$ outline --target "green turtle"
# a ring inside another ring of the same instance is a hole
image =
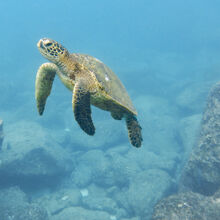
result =
[[[139,124],[136,117],[137,113],[123,85],[116,75],[112,71],[112,70],[99,60],[91,56],[77,53],[70,54],[61,44],[51,39],[44,38],[39,41],[37,45],[40,53],[52,63],[45,63],[40,66],[37,73],[35,87],[35,95],[39,114],[42,115],[44,110],[47,98],[50,94],[53,82],[56,74],[58,75],[60,79],[67,88],[72,91],[72,103],[75,119],[83,131],[90,135],[95,135],[95,129],[91,115],[91,104],[103,110],[109,111],[114,119],[119,120],[125,118],[128,131],[128,134],[131,144],[136,147],[140,147],[142,142],[141,126]]]

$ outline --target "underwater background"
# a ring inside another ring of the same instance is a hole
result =
[[[4,139],[0,153],[0,219],[41,219],[66,220],[70,219],[87,220],[146,220],[151,219],[154,207],[161,199],[176,193],[183,168],[188,160],[199,135],[202,116],[204,112],[208,95],[212,86],[220,80],[220,1],[196,0],[192,1],[156,0],[92,0],[71,1],[67,0],[42,0],[34,1],[26,0],[12,1],[0,1],[0,117],[4,124]],[[43,63],[48,61],[39,53],[36,44],[43,37],[54,39],[63,45],[72,53],[88,54],[101,60],[113,70],[125,86],[138,112],[138,119],[142,127],[143,137],[143,145],[139,150],[130,145],[124,120],[120,121],[113,120],[109,113],[92,106],[92,115],[97,134],[91,137],[81,130],[74,119],[71,102],[72,95],[56,76],[51,94],[47,101],[43,117],[38,115],[35,99],[35,79],[38,68]],[[31,210],[36,215],[32,216],[27,210]],[[4,204],[7,197],[8,205]]]

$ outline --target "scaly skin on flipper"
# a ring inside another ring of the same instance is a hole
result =
[[[83,130],[90,135],[94,135],[95,131],[95,128],[92,121],[91,112],[91,104],[103,110],[111,112],[112,117],[117,120],[125,118],[127,126],[129,138],[132,145],[136,147],[140,147],[142,142],[141,127],[136,119],[137,113],[125,88],[117,76],[113,72],[112,70],[99,60],[91,56],[82,54],[75,54],[77,53],[70,54],[67,49],[57,42],[48,38],[44,38],[39,41],[37,45],[40,52],[45,58],[52,62],[51,66],[46,66],[49,64],[43,64],[38,71],[36,82],[36,95],[38,110],[40,114],[43,114],[44,107],[51,90],[53,80],[56,73],[65,86],[71,91],[73,92],[72,104],[75,118],[82,130]]]
[[[51,63],[43,63],[38,70],[36,77],[35,86],[35,96],[37,104],[37,108],[40,115],[42,115],[45,107],[47,97],[50,95],[51,90],[52,86],[56,73],[58,70],[57,66],[55,64]]]
[[[142,129],[137,120],[135,116],[133,115],[129,115],[127,116],[126,117],[126,124],[127,126],[129,139],[132,145],[138,148],[141,147],[142,139],[143,141],[141,131]]]
[[[123,116],[124,115],[120,112],[111,112],[112,119],[113,118],[116,120],[122,120]]]
[[[90,96],[90,94],[87,88],[87,85],[81,80],[78,81],[80,82],[76,82],[73,93],[73,98],[72,102],[74,114],[76,120],[80,126],[82,130],[86,132],[89,135],[94,135],[95,133],[95,129],[91,116]]]

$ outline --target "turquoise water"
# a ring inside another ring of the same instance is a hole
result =
[[[26,0],[16,1],[0,1],[0,25],[1,29],[0,42],[0,117],[4,122],[4,131],[5,137],[0,158],[2,162],[0,186],[6,188],[17,185],[30,199],[30,203],[44,204],[50,219],[68,219],[75,216],[81,216],[81,211],[88,214],[83,219],[93,219],[93,215],[101,216],[100,219],[149,219],[156,202],[165,196],[175,192],[182,169],[198,136],[200,122],[210,88],[220,79],[220,40],[219,14],[220,4],[215,0],[211,1],[201,0],[187,1],[137,0],[105,1],[93,0],[72,1],[66,0],[30,1]],[[48,61],[39,53],[36,44],[43,37],[51,38],[63,44],[70,52],[89,54],[101,60],[115,72],[124,84],[138,112],[138,119],[142,127],[144,143],[140,149],[133,148],[128,141],[125,121],[114,121],[108,113],[92,107],[92,113],[96,131],[95,136],[90,137],[81,131],[73,116],[71,101],[72,95],[56,77],[51,94],[48,100],[44,114],[41,118],[37,112],[34,94],[36,72],[41,64]],[[73,193],[75,200],[67,203]],[[13,163],[23,168],[13,169]],[[65,204],[57,204],[60,198]]]

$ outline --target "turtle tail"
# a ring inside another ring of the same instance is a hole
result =
[[[142,129],[138,122],[136,117],[134,116],[136,115],[127,115],[126,118],[126,123],[128,131],[128,135],[131,143],[133,146],[138,148],[141,147],[141,144],[143,140],[142,137],[141,129],[142,131]]]

